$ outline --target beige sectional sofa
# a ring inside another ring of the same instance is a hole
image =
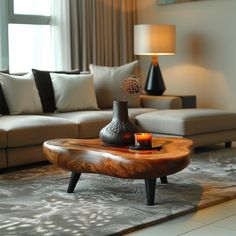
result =
[[[98,110],[78,111],[62,113],[47,113],[39,115],[5,115],[0,117],[0,168],[4,168],[43,161],[46,160],[41,149],[43,142],[50,139],[59,138],[97,138],[101,129],[102,128],[111,121],[112,115],[112,109],[107,110]],[[162,108],[171,109],[181,107],[181,100],[176,97],[155,97],[156,105],[152,99],[152,102],[146,101],[145,96],[142,97],[144,104],[149,105],[156,106],[156,108],[143,107],[137,108],[129,108],[129,116],[131,121],[135,123],[136,122],[135,117],[139,115],[156,111],[158,106]]]
[[[113,100],[121,100],[122,90],[120,90],[120,86],[122,79],[133,73],[137,65],[136,61],[120,67],[106,67],[92,66],[90,67],[93,77],[89,76],[78,75],[78,71],[69,72],[72,76],[60,71],[61,75],[42,71],[33,70],[33,74],[27,75],[21,78],[16,78],[0,73],[0,115],[0,149],[0,169],[38,162],[46,160],[42,152],[42,145],[44,141],[57,138],[97,138],[101,129],[112,120],[112,104]],[[194,141],[194,147],[223,142],[228,144],[232,141],[236,140],[236,114],[219,110],[207,109],[182,109],[182,100],[178,97],[140,95],[139,97],[127,97],[129,105],[129,114],[130,120],[141,128],[145,132],[149,132],[159,136],[176,136],[190,138]]]
[[[50,139],[59,138],[97,138],[101,129],[112,120],[112,109],[108,110],[98,110],[78,111],[63,113],[50,113],[39,115],[8,115],[0,117],[0,169],[4,168],[43,161],[46,160],[41,149],[43,142]],[[129,108],[129,114],[130,120],[138,125],[146,132],[151,132],[155,135],[171,135],[190,138],[194,140],[196,146],[202,146],[222,142],[230,142],[236,140],[236,114],[217,110],[205,109],[181,109],[181,99],[177,97],[164,97],[144,95],[140,96],[142,107],[138,108]]]

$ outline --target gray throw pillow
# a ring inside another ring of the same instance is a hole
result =
[[[112,108],[113,104],[113,100],[114,101],[128,100],[128,107],[140,107],[140,103],[139,96],[126,96],[124,91],[122,90],[121,86],[124,79],[133,74],[134,74],[138,67],[138,61],[133,61],[133,62],[117,67],[111,67],[94,65],[90,64],[90,70],[93,75],[94,79],[94,83],[98,106],[99,108],[104,109]]]
[[[56,107],[58,112],[67,112],[81,110],[98,110],[96,98],[94,88],[93,82],[93,78],[91,74],[86,74],[74,75],[62,74],[50,73],[52,81],[55,97]]]

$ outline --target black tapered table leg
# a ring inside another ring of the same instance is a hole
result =
[[[156,178],[152,179],[145,179],[146,194],[147,198],[147,205],[154,205],[155,195],[156,182]]]
[[[71,175],[67,191],[67,193],[73,193],[73,192],[78,181],[81,175],[81,173],[76,172],[72,172]]]
[[[232,146],[232,142],[225,142],[225,148],[231,148]]]
[[[168,183],[167,176],[164,176],[160,177],[161,184],[162,183],[167,184]]]

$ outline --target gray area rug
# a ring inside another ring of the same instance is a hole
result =
[[[236,198],[236,148],[226,149],[217,147],[214,149],[201,151],[193,155],[190,165],[184,170],[168,177],[169,184],[162,184],[158,180],[156,188],[155,206],[146,206],[146,200],[144,180],[127,180],[92,174],[82,174],[74,193],[70,194],[66,193],[70,173],[50,165],[7,173],[0,175],[0,235],[42,235],[46,236],[53,235],[97,235],[122,235],[140,228],[152,225],[209,206],[225,201]]]

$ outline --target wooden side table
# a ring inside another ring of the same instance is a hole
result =
[[[178,97],[182,99],[182,108],[196,108],[197,104],[197,103],[196,99],[197,101],[196,95],[166,95],[169,96],[173,96]]]

